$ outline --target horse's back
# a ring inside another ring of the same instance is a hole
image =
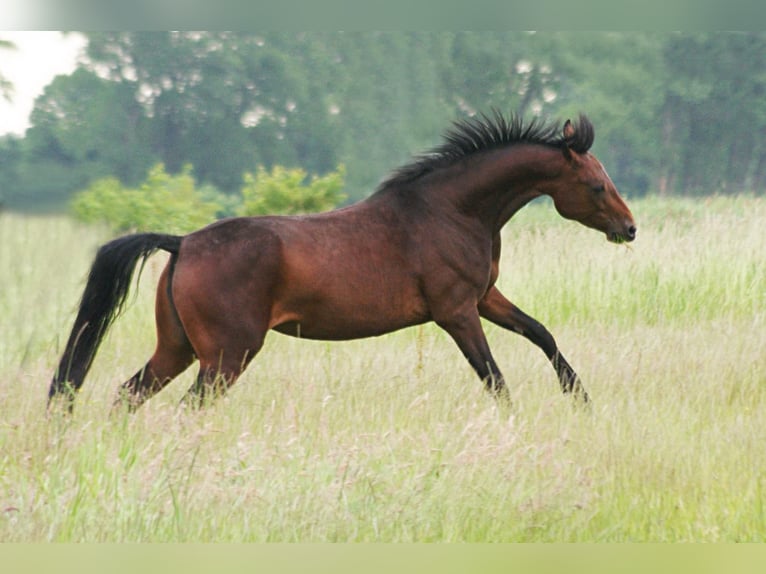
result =
[[[428,312],[420,290],[418,258],[407,249],[408,244],[400,229],[392,229],[391,222],[365,209],[349,209],[309,216],[275,216],[229,219],[211,225],[186,237],[180,250],[173,295],[190,298],[184,291],[195,291],[190,297],[236,300],[239,313],[267,320],[269,328],[308,338],[329,339],[347,339],[376,335],[428,320]],[[198,301],[196,307],[209,305]]]

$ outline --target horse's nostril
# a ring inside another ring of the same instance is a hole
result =
[[[632,226],[629,226],[627,231],[629,239],[631,240],[635,239],[637,230],[635,226],[631,225]]]

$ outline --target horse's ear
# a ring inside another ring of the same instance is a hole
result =
[[[569,141],[574,137],[575,133],[575,129],[570,119],[567,119],[564,125],[563,130],[564,140]]]
[[[569,159],[571,159],[572,155],[570,148],[570,144],[573,140],[575,135],[575,130],[574,126],[571,121],[572,120],[567,119],[563,127],[563,136],[564,148],[563,146],[564,155]]]

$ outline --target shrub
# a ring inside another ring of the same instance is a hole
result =
[[[299,214],[319,212],[334,208],[347,197],[342,193],[346,169],[341,165],[337,170],[321,177],[317,176],[308,177],[306,172],[300,168],[292,169],[276,166],[270,172],[260,166],[255,174],[249,173],[244,174],[244,185],[242,189],[242,204],[237,214],[250,216],[272,214]]]
[[[196,190],[190,166],[186,166],[180,174],[172,175],[167,173],[161,163],[150,170],[144,183],[137,189],[127,189],[115,178],[106,178],[98,180],[76,195],[72,202],[72,210],[77,218],[88,223],[103,222],[118,232],[139,231],[160,231],[170,233],[186,233],[212,222],[221,208],[209,192],[205,199]]]
[[[314,176],[309,178],[304,170],[276,166],[271,172],[259,167],[256,174],[246,173],[241,197],[228,196],[209,186],[196,188],[190,165],[177,175],[169,175],[161,163],[150,170],[146,179],[137,189],[126,188],[114,177],[99,179],[74,197],[70,205],[76,218],[87,223],[105,223],[117,232],[154,231],[183,234],[195,230],[219,218],[236,215],[297,214],[330,210],[346,198],[341,191],[344,184],[345,170],[342,166],[336,171],[321,177]]]

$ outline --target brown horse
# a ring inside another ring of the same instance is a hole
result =
[[[481,327],[480,316],[524,336],[543,350],[557,372],[562,390],[588,401],[587,394],[548,330],[505,298],[495,285],[499,271],[501,227],[525,204],[543,194],[551,197],[559,214],[602,232],[613,242],[633,241],[637,232],[632,216],[600,162],[589,152],[595,132],[586,116],[564,124],[563,130],[536,120],[526,125],[518,117],[505,118],[497,112],[454,124],[441,145],[395,172],[368,198],[352,206],[321,214],[224,219],[183,237],[161,234],[133,234],[104,244],[95,258],[72,330],[49,391],[49,399],[65,393],[71,400],[82,384],[102,338],[124,303],[136,264],[161,248],[171,256],[160,278],[156,296],[157,347],[146,365],[121,386],[121,397],[134,409],[199,359],[199,377],[186,396],[198,405],[207,393],[219,394],[232,385],[261,348],[268,330],[311,339],[344,340],[378,335],[433,320],[449,334],[492,393],[508,394]]]

